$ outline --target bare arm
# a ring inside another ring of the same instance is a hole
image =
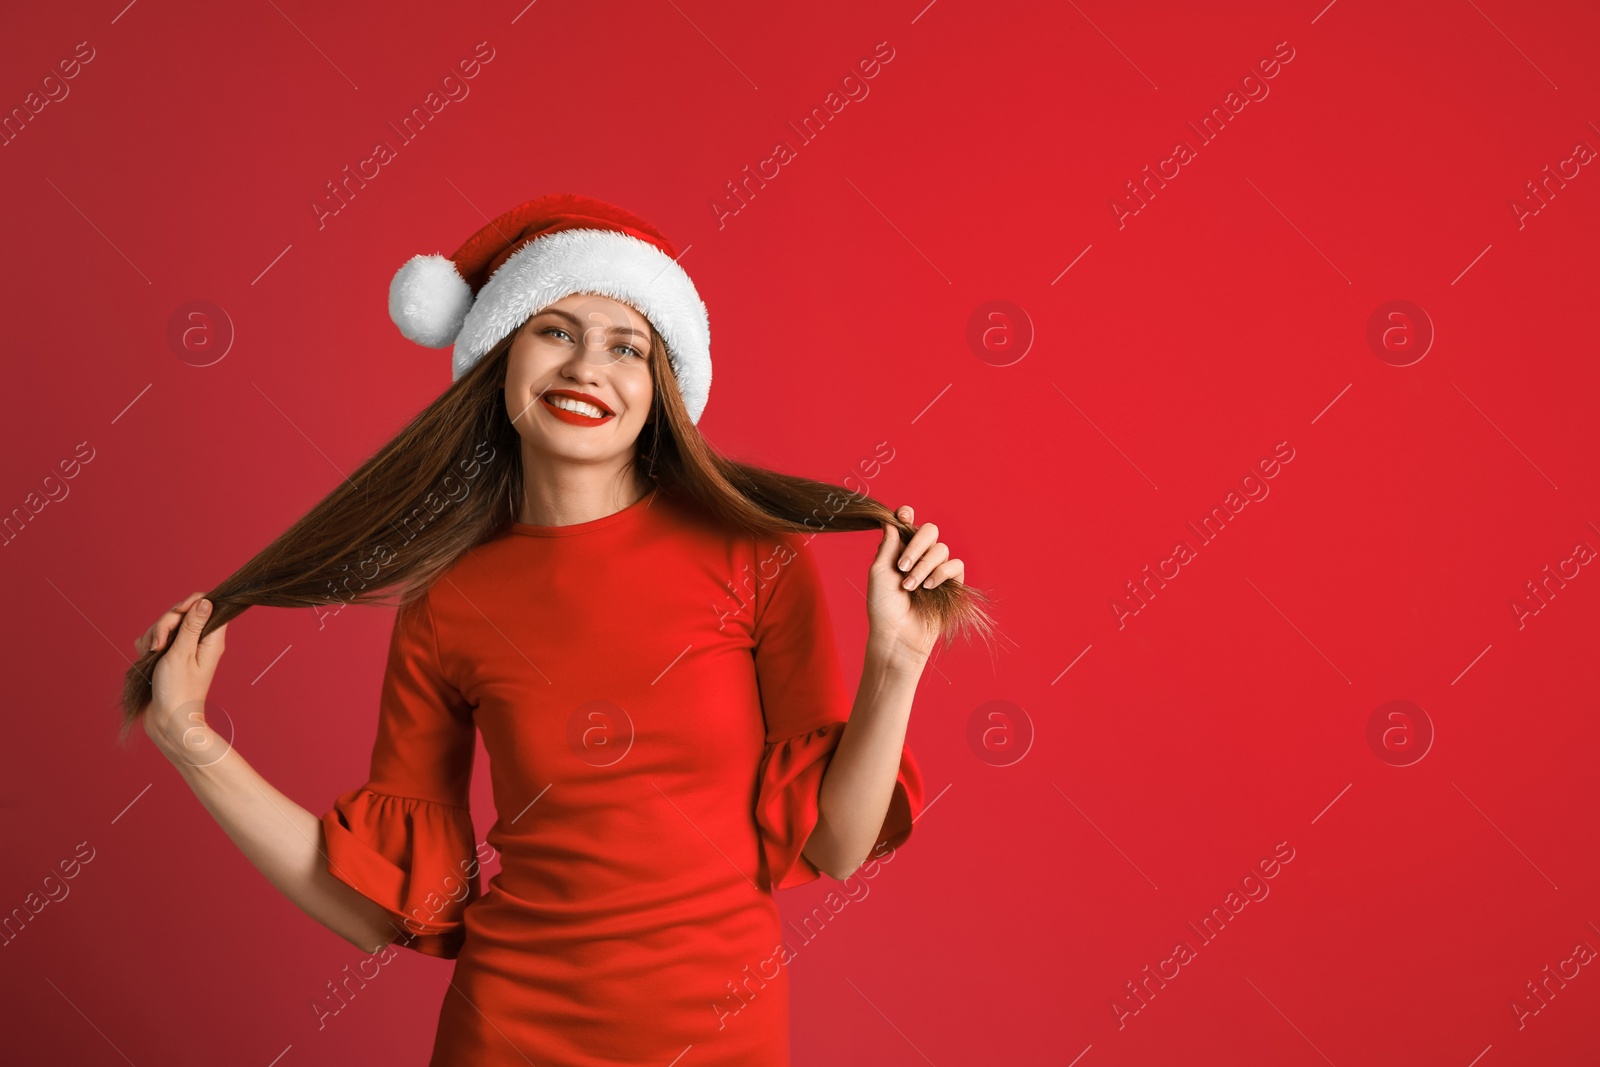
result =
[[[819,793],[819,819],[802,852],[813,865],[840,881],[849,877],[860,867],[877,841],[893,795],[913,700],[921,672],[921,665],[899,666],[879,642],[869,640],[861,677],[850,717],[824,774]]]
[[[199,591],[174,606],[134,642],[137,650],[163,647],[171,634],[171,647],[155,664],[152,699],[142,713],[146,733],[177,769],[211,815],[257,869],[298,908],[346,940],[367,952],[379,952],[398,932],[386,910],[327,872],[324,832],[320,819],[277,791],[204,721],[205,698],[224,648],[226,624],[217,628],[202,641],[198,637],[211,608]]]
[[[843,881],[856,871],[875,844],[892,799],[915,690],[939,634],[934,619],[911,608],[910,590],[919,586],[933,588],[950,579],[964,580],[964,563],[950,557],[948,546],[938,540],[938,526],[922,523],[904,546],[895,528],[885,522],[877,554],[869,569],[867,600],[869,632],[861,680],[848,721],[819,788],[819,820],[802,852],[816,867]],[[895,512],[901,520],[914,524],[915,510],[907,504]]]
[[[306,914],[365,952],[376,953],[395,938],[396,928],[385,910],[328,872],[322,820],[275,789],[208,725],[189,725],[176,744],[153,730],[151,736],[224,831],[265,878]]]

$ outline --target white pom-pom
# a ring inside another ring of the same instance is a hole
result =
[[[405,337],[425,347],[440,348],[453,343],[473,302],[470,286],[460,276],[452,260],[439,254],[415,255],[401,267],[392,280],[389,297],[389,311],[392,319]]]

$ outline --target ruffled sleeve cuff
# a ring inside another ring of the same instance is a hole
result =
[[[463,807],[419,799],[393,796],[362,788],[341,795],[322,817],[327,849],[327,870],[340,880],[387,910],[396,930],[391,942],[440,959],[457,957],[465,937],[463,912],[480,895],[478,862],[474,845],[474,830],[469,811]]]
[[[819,820],[819,792],[822,779],[847,723],[840,721],[777,742],[767,742],[759,765],[756,812],[763,861],[771,890],[790,888],[815,880],[821,873],[801,852]],[[897,848],[909,838],[913,821],[921,812],[924,788],[919,768],[909,748],[903,746],[898,774],[883,826],[868,859],[885,849]]]

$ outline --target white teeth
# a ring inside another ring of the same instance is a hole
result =
[[[551,404],[562,409],[596,418],[605,417],[606,413],[597,406],[565,396],[554,395],[547,397]]]

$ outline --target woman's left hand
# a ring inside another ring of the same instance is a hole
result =
[[[950,579],[964,580],[964,562],[951,558],[948,546],[938,540],[938,527],[930,522],[917,527],[909,543],[902,548],[899,530],[885,522],[879,550],[870,568],[868,586],[869,648],[876,647],[886,656],[891,667],[920,672],[932,652],[938,633],[933,617],[924,618],[911,608],[911,590],[919,586],[935,587]],[[896,516],[914,525],[914,509],[908,505],[897,508]]]

